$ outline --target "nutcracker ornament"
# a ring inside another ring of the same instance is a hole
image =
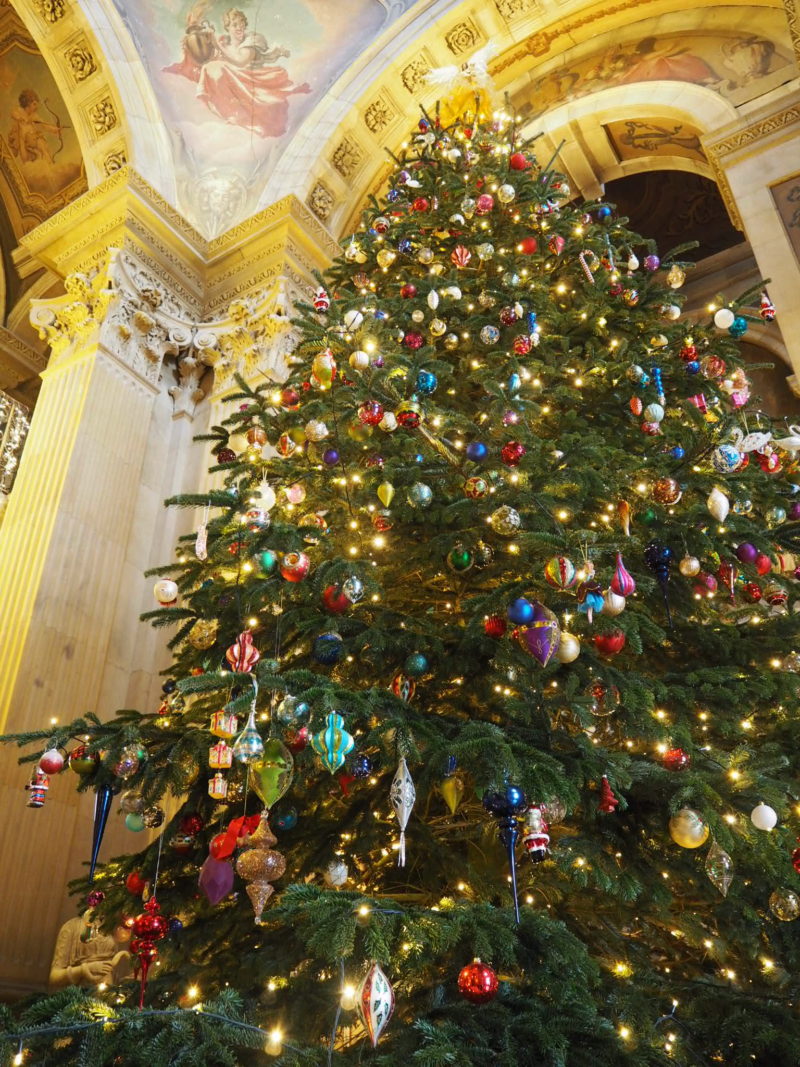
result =
[[[543,807],[537,805],[531,805],[526,812],[525,821],[525,832],[523,836],[523,842],[532,863],[538,863],[547,858],[550,839],[548,831],[549,827],[544,817]]]

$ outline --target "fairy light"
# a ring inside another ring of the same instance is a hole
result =
[[[188,988],[186,995],[187,999],[191,1000],[195,1000],[199,997],[200,993],[199,988],[195,985],[193,985]]]
[[[629,1027],[625,1025],[621,1025],[618,1031],[619,1035],[622,1039],[626,1041],[630,1039],[632,1035],[632,1031]]]
[[[342,1009],[346,1011],[350,1011],[356,1008],[358,1001],[358,993],[356,987],[351,983],[345,983],[342,989],[340,1001]]]
[[[265,1050],[268,1054],[277,1056],[282,1052],[283,1042],[283,1034],[280,1028],[275,1027],[269,1032]]]

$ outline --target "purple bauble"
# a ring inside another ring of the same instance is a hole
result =
[[[735,553],[740,562],[748,564],[753,564],[758,555],[758,549],[752,543],[744,542],[737,546]]]
[[[789,517],[795,520],[800,519],[800,502],[795,502],[790,505],[789,510]]]
[[[507,426],[512,425],[516,425],[519,421],[519,416],[518,412],[511,410],[506,410],[503,414],[502,418],[503,424]]]
[[[653,272],[659,269],[660,265],[660,258],[656,255],[647,255],[644,260],[644,266],[646,270]]]
[[[340,456],[338,450],[334,448],[328,448],[323,455],[323,460],[326,465],[332,466],[338,463]]]

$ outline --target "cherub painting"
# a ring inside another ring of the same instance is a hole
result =
[[[251,130],[262,138],[278,138],[286,132],[288,123],[288,98],[294,94],[308,94],[311,90],[307,83],[293,84],[284,66],[278,64],[277,60],[290,57],[290,52],[282,46],[271,47],[262,34],[248,31],[248,18],[240,9],[230,8],[223,15],[224,34],[217,34],[212,24],[193,10],[188,17],[181,62],[165,68],[165,72],[183,76],[197,83],[196,96],[216,115],[230,124]]]
[[[35,90],[28,88],[19,93],[18,102],[10,111],[11,125],[8,136],[8,143],[13,155],[23,163],[31,163],[42,160],[52,164],[55,158],[54,153],[60,137],[60,126],[42,119],[39,113],[39,97]],[[52,149],[47,138],[48,134],[57,139]]]

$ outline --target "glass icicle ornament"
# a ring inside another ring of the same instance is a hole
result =
[[[713,839],[705,863],[705,868],[707,876],[724,898],[726,896],[733,879],[733,863],[729,854]]]
[[[374,1047],[376,1047],[381,1034],[387,1025],[394,1009],[394,994],[391,984],[379,965],[376,961],[368,971],[360,987],[358,998],[358,1008],[361,1019]]]
[[[405,866],[406,859],[405,844],[405,831],[416,800],[416,790],[404,757],[401,757],[390,790],[390,799],[399,823],[400,831],[398,866]]]

